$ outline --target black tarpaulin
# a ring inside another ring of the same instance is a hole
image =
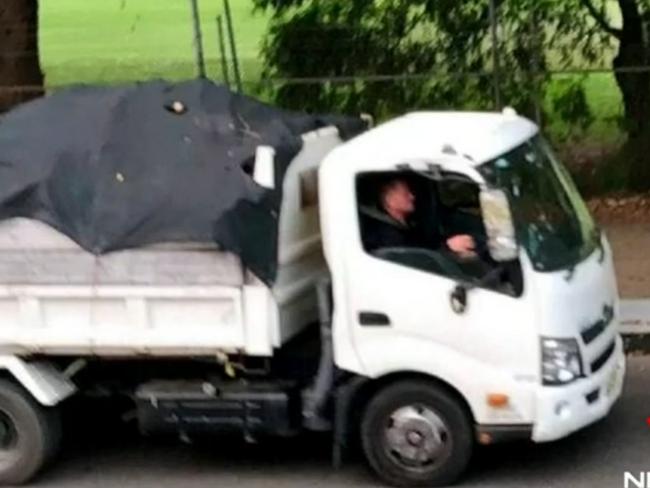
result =
[[[216,242],[222,249],[238,254],[249,269],[267,283],[274,282],[277,265],[277,238],[282,179],[288,165],[302,148],[302,134],[329,125],[336,125],[345,138],[364,131],[364,122],[355,118],[313,116],[279,110],[204,80],[179,84],[155,82],[113,88],[77,87],[22,105],[0,118],[0,218],[27,217],[43,221],[69,236],[85,249],[95,254],[165,242]],[[276,190],[266,190],[250,178],[258,145],[272,146],[276,152]]]

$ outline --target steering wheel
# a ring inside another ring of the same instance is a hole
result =
[[[376,257],[401,264],[424,270],[433,272],[456,278],[461,278],[465,275],[460,265],[444,253],[425,248],[409,247],[388,247],[378,249],[372,252]]]

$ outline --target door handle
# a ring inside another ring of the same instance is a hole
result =
[[[457,285],[450,294],[450,304],[453,311],[457,314],[463,314],[467,308],[467,289],[462,285]]]
[[[365,326],[390,326],[391,324],[390,318],[386,314],[378,312],[367,311],[363,311],[359,313],[359,321],[360,325]]]

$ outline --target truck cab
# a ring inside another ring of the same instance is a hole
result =
[[[333,150],[320,167],[321,218],[324,248],[332,278],[334,302],[333,331],[336,367],[393,386],[393,393],[379,399],[380,413],[365,422],[365,445],[371,464],[391,482],[400,483],[399,475],[415,483],[425,480],[449,481],[445,456],[462,465],[468,454],[457,453],[459,446],[467,446],[468,429],[484,445],[513,437],[541,442],[557,440],[605,416],[621,393],[625,356],[618,330],[618,298],[610,247],[596,226],[571,179],[533,123],[508,110],[503,113],[416,113],[391,121]],[[407,181],[415,200],[414,223],[424,235],[437,236],[437,244],[369,249],[365,237],[377,220],[384,219],[379,194],[386,179]],[[468,259],[454,254],[445,244],[445,239],[456,234],[470,234],[476,242],[476,255]],[[463,418],[472,425],[460,428]],[[407,380],[411,388],[398,387]]]

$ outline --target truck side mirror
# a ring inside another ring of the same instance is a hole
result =
[[[258,185],[271,190],[275,188],[275,150],[269,146],[257,146],[255,162],[253,174],[253,179]]]
[[[512,214],[507,196],[504,191],[497,189],[483,189],[480,194],[480,201],[484,225],[487,233],[488,241],[488,246],[491,257],[498,262],[504,262],[516,260],[518,256],[518,248]]]

